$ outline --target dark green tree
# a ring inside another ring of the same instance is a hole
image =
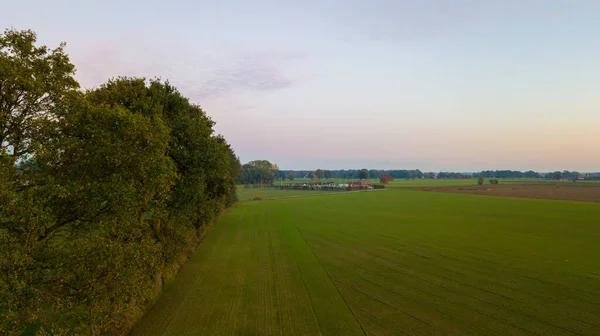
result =
[[[367,169],[361,169],[358,173],[358,178],[361,179],[367,179],[369,177],[369,173]]]

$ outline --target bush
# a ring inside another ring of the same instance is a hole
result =
[[[256,195],[253,199],[255,201],[262,201],[263,199],[260,195]]]
[[[490,178],[489,183],[495,185],[499,184],[498,179],[491,179]]]

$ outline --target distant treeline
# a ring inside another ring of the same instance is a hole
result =
[[[61,46],[54,50],[36,46],[36,35],[30,31],[6,30],[0,37],[0,335],[19,335],[27,328],[27,334],[62,335],[107,335],[124,334],[156,298],[165,280],[174,274],[200,239],[205,227],[216,219],[223,209],[236,201],[235,178],[242,166],[224,137],[214,134],[213,122],[200,107],[191,103],[170,84],[156,80],[118,78],[90,91],[82,91],[73,77],[75,69]]]
[[[279,170],[276,164],[272,164],[268,161],[264,160],[256,160],[243,165],[243,169],[235,181],[239,184],[269,184],[276,180],[283,180],[306,179],[314,180],[327,179],[376,179],[388,175],[395,179],[468,179],[481,177],[486,178],[498,178],[503,179],[520,178],[543,179],[580,179],[582,178],[590,180],[595,179],[600,180],[600,174],[594,173],[590,173],[582,174],[576,171],[560,171],[545,173],[536,172],[531,170],[525,172],[512,170],[488,170],[480,172],[423,172],[419,169],[409,170],[404,169],[384,170],[369,169],[327,170],[320,169],[314,170]]]

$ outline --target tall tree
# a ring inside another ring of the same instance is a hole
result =
[[[62,103],[66,96],[79,87],[78,83],[74,79],[75,68],[64,51],[65,43],[60,44],[57,48],[51,50],[45,46],[36,46],[37,37],[35,33],[29,30],[22,31],[12,30],[6,30],[0,37],[0,145],[5,148],[5,155],[10,154],[16,159],[31,155],[34,148],[41,138],[40,133],[44,128],[43,120],[53,119],[52,109]]]
[[[322,169],[317,169],[315,172],[316,177],[319,179],[323,179],[325,177],[324,172]]]

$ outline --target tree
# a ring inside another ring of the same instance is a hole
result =
[[[65,43],[61,43],[57,48],[51,50],[44,46],[36,46],[37,37],[35,33],[29,30],[22,31],[10,30],[5,30],[0,39],[0,146],[5,148],[5,155],[11,154],[15,161],[32,154],[37,142],[41,139],[40,133],[44,128],[44,120],[53,118],[51,109],[62,104],[66,96],[79,87],[73,76],[76,69],[64,52]]]
[[[478,185],[482,185],[484,182],[484,178],[481,176],[479,176],[478,179]]]
[[[379,177],[379,172],[376,170],[372,169],[370,170],[369,171],[369,178],[375,179]]]
[[[380,182],[384,184],[386,184],[394,180],[392,176],[388,174],[386,174],[380,177]]]
[[[558,180],[556,181],[561,180],[562,176],[562,173],[559,171],[555,171],[552,175],[552,179],[556,180]]]
[[[55,188],[55,184],[40,176],[39,166],[33,155],[49,143],[55,126],[56,110],[62,107],[79,86],[73,77],[75,69],[64,51],[64,43],[52,50],[45,46],[36,46],[37,36],[33,31],[5,30],[0,36],[0,216],[0,275],[0,334],[16,332],[44,304],[38,291],[43,275],[37,267],[39,249],[45,249],[47,242],[39,239],[54,223],[49,221],[51,210],[46,207],[46,198],[54,195],[48,192]],[[44,188],[43,192],[37,192],[37,188]],[[49,183],[53,186],[40,186]]]
[[[434,179],[436,178],[436,174],[432,172],[427,172],[423,174],[423,177],[427,179]]]
[[[60,48],[50,52],[44,47],[35,47],[34,33],[9,31],[0,38],[0,133],[2,143],[0,150],[0,334],[20,334],[25,325],[41,325],[42,333],[53,334],[66,330],[73,334],[122,334],[127,332],[130,317],[138,315],[156,296],[164,278],[173,273],[183,252],[195,246],[203,226],[213,221],[225,206],[235,202],[235,179],[241,168],[238,158],[223,137],[214,134],[214,123],[201,108],[191,103],[168,83],[131,78],[119,78],[85,93],[75,91],[78,85],[72,78],[74,69]],[[250,168],[263,167],[260,162]]]
[[[325,169],[324,174],[325,179],[331,179],[333,176],[331,171],[330,170],[326,170]]]
[[[358,178],[361,179],[367,179],[369,175],[369,173],[367,169],[361,169],[358,174]]]
[[[257,168],[272,170],[273,168],[273,164],[272,164],[267,160],[255,160],[247,162],[247,165]]]
[[[312,171],[309,175],[309,178],[313,181],[317,181],[318,179],[317,175],[313,172]]]
[[[241,176],[242,174],[241,183],[257,184],[272,183],[277,173],[273,169],[274,165],[267,160],[254,160],[243,165]]]
[[[286,179],[290,180],[294,180],[296,177],[296,173],[292,171],[291,171],[287,173],[286,178]]]
[[[325,174],[324,176],[324,171],[320,169],[318,169],[315,171],[315,175],[316,175],[318,179],[320,179],[324,178]]]

